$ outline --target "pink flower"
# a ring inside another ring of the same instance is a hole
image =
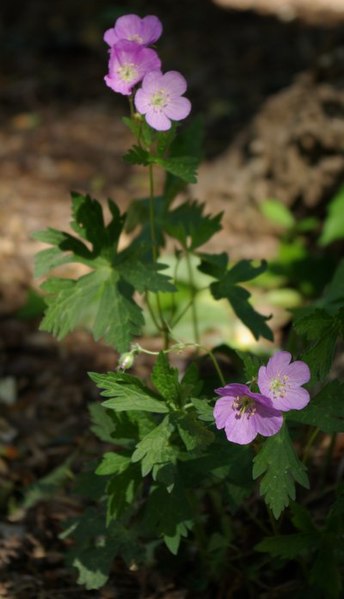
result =
[[[157,54],[153,49],[147,48],[134,42],[122,40],[110,49],[109,71],[105,78],[106,84],[114,91],[126,95],[130,95],[134,85],[141,81],[146,73],[159,68],[161,63]]]
[[[104,41],[111,47],[121,40],[126,40],[135,42],[143,46],[147,46],[158,40],[162,32],[162,25],[160,20],[155,16],[150,15],[141,19],[141,18],[134,14],[129,14],[118,18],[115,23],[113,28],[107,30],[104,35]]]
[[[283,417],[281,413],[274,408],[270,399],[258,393],[251,392],[247,385],[234,383],[215,390],[217,394],[222,396],[216,403],[214,409],[214,416],[217,429],[224,428],[228,440],[241,445],[248,444],[259,434],[266,437],[276,434],[280,429],[283,423]]]
[[[302,361],[296,361],[291,363],[292,357],[290,353],[285,351],[280,351],[271,357],[266,366],[261,366],[258,373],[258,385],[261,393],[271,398],[274,407],[279,410],[284,411],[294,409],[298,410],[304,408],[308,403],[310,399],[309,392],[300,386],[310,381],[310,371],[306,363]]]
[[[135,96],[135,106],[137,111],[145,116],[147,123],[153,128],[159,131],[165,131],[171,128],[171,120],[178,121],[187,117],[191,110],[191,104],[189,100],[181,95],[187,90],[187,84],[185,78],[178,72],[174,71],[170,71],[164,74],[160,70],[156,70],[146,74],[142,82],[142,86],[137,92]]]

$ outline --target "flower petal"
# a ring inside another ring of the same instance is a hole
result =
[[[243,384],[237,383],[231,383],[223,387],[215,389],[215,391],[218,395],[225,396],[229,396],[235,398],[235,397],[251,393],[248,386]]]
[[[286,370],[286,374],[288,377],[290,383],[294,385],[302,385],[306,383],[310,380],[311,376],[309,367],[305,362],[301,361],[296,361],[290,364],[289,364]]]
[[[104,78],[106,85],[114,91],[123,95],[130,95],[131,93],[132,85],[125,84],[125,83],[120,81],[119,79],[110,77],[111,76],[106,75]]]
[[[174,97],[176,98],[171,98],[164,110],[166,115],[173,120],[181,120],[187,117],[191,110],[191,102],[187,98],[183,97]]]
[[[127,14],[129,15],[124,15],[118,18],[115,23],[114,29],[118,39],[121,40],[129,40],[133,39],[136,35],[141,35],[141,18],[134,14]]]
[[[144,114],[151,108],[150,105],[150,95],[146,94],[142,88],[140,88],[137,92],[134,99],[135,107],[138,113],[145,115]]]
[[[233,411],[233,404],[234,398],[226,397],[227,398],[222,398],[217,401],[214,408],[213,413],[215,421],[216,427],[220,429],[224,428],[227,420],[229,416]]]
[[[162,111],[148,110],[145,117],[148,124],[155,129],[159,131],[165,131],[171,129],[171,121]]]
[[[185,78],[177,71],[167,71],[163,76],[163,85],[166,90],[172,95],[180,96],[180,95],[184,94],[187,88],[187,83]]]
[[[106,30],[103,37],[104,40],[110,47],[117,43],[118,39],[118,38],[115,33],[114,28],[109,28],[111,29]]]
[[[284,351],[279,351],[272,356],[269,360],[266,367],[267,375],[270,378],[274,378],[280,375],[280,374],[284,374],[292,358],[291,353]]]
[[[266,366],[262,366],[259,368],[257,382],[260,392],[266,396],[269,396],[270,392],[270,389],[269,384],[270,380],[267,373],[267,369]]]
[[[157,69],[151,71],[146,74],[142,82],[142,89],[148,94],[153,94],[161,87],[162,83],[162,75],[161,71],[157,68]]]
[[[254,416],[256,423],[257,432],[262,435],[267,437],[275,434],[279,431],[282,426],[283,422],[283,416],[276,410],[272,410],[262,405],[257,403],[256,406],[256,412]]]
[[[236,417],[236,412],[233,410],[228,416],[226,423],[225,428],[226,435],[228,440],[238,444],[243,445],[250,443],[256,436],[257,432],[255,415],[250,417],[244,414],[240,418]]]
[[[152,15],[148,15],[142,19],[141,32],[144,44],[150,44],[156,42],[160,37],[162,33],[162,24],[159,18]]]
[[[310,396],[309,392],[305,389],[301,387],[297,387],[293,388],[289,388],[285,396],[274,399],[273,404],[277,410],[286,411],[293,409],[298,410],[302,409],[308,404],[310,400]]]

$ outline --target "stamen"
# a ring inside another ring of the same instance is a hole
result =
[[[240,419],[244,414],[249,420],[256,412],[256,408],[255,403],[253,399],[247,396],[237,396],[234,400],[232,405],[232,409],[238,413],[234,414],[236,419]]]
[[[136,34],[132,34],[134,35],[128,36],[128,40],[131,41],[133,41],[139,44],[141,44],[143,43],[143,39],[140,35]]]
[[[289,377],[286,375],[279,375],[279,376],[271,380],[270,383],[269,387],[274,399],[281,398],[285,397],[287,389],[287,385]]]
[[[117,73],[120,78],[124,81],[128,83],[136,79],[138,75],[138,71],[136,65],[133,63],[128,63],[121,66],[117,69]]]
[[[155,109],[159,111],[160,110],[167,106],[169,100],[169,96],[167,92],[163,89],[160,89],[153,94],[150,101],[150,105]]]

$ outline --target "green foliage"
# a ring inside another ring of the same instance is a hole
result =
[[[54,497],[58,489],[60,489],[65,482],[72,477],[71,466],[74,457],[69,457],[64,463],[53,470],[47,475],[34,483],[26,490],[22,506],[25,509],[29,509],[36,505],[38,502],[50,500]]]
[[[171,435],[174,430],[174,427],[167,416],[163,421],[145,436],[137,445],[131,459],[134,463],[140,461],[141,465],[142,476],[146,476],[152,470],[155,465],[174,463],[177,457],[175,448],[171,444]]]
[[[255,479],[262,476],[260,484],[260,491],[276,519],[278,519],[284,508],[288,506],[290,501],[295,499],[295,481],[304,487],[309,488],[309,483],[306,468],[300,461],[297,456],[286,426],[283,426],[279,433],[267,439],[258,454],[254,459],[253,478]]]
[[[160,352],[154,365],[152,372],[152,381],[155,387],[164,399],[173,404],[177,404],[180,399],[180,394],[181,386],[178,381],[178,369],[170,367],[166,353]]]
[[[292,410],[288,412],[288,419],[313,426],[326,433],[344,432],[344,385],[336,381],[331,381],[312,399],[306,408],[300,411]]]
[[[344,260],[341,260],[337,268],[331,281],[325,290],[322,297],[312,305],[302,309],[296,310],[294,326],[298,334],[302,336],[309,342],[304,351],[302,357],[309,365],[312,373],[312,381],[317,380],[323,380],[327,375],[331,367],[334,357],[336,347],[337,339],[344,338]]]
[[[313,590],[316,596],[337,599],[341,598],[342,584],[342,568],[344,544],[342,536],[344,520],[343,486],[340,486],[333,506],[325,519],[322,527],[315,526],[309,513],[306,508],[297,504],[292,504],[292,521],[294,525],[300,532],[289,534],[267,537],[255,546],[256,551],[269,553],[271,556],[280,558],[284,560],[302,560],[303,572],[307,574],[309,589]],[[306,568],[306,559],[308,563]]]
[[[156,399],[155,395],[136,378],[124,373],[110,372],[106,374],[89,373],[90,378],[96,383],[99,388],[103,389],[101,396],[112,398],[102,403],[105,408],[119,412],[124,411],[138,410],[147,412],[164,413],[169,411],[168,406],[160,400]]]
[[[134,145],[122,158],[129,164],[136,165],[134,164],[147,166],[154,163],[153,157],[145,149],[138,145]]]
[[[238,285],[239,282],[245,282],[254,278],[266,270],[266,262],[262,262],[260,266],[255,267],[248,260],[242,260],[225,273],[215,282],[211,283],[210,288],[212,294],[215,299],[219,299],[224,298],[228,300],[234,311],[242,322],[249,328],[256,339],[261,336],[272,341],[273,337],[271,329],[267,326],[266,322],[269,318],[257,313],[248,301],[251,295],[247,289]],[[212,266],[217,270],[219,267],[219,263]],[[223,262],[223,258],[221,258],[221,265]],[[209,271],[209,261],[207,265]]]
[[[109,207],[112,217],[109,224],[105,226],[100,204],[88,196],[82,196],[74,194],[72,198],[73,202],[73,218],[71,226],[76,233],[92,245],[92,250],[80,240],[68,234],[51,229],[34,234],[37,239],[56,246],[48,262],[46,251],[37,255],[37,270],[42,275],[46,270],[67,262],[79,262],[88,266],[92,271],[76,280],[53,278],[43,284],[43,289],[47,292],[46,301],[48,307],[40,327],[50,332],[60,339],[77,327],[86,326],[91,330],[95,339],[102,339],[122,352],[128,349],[133,336],[139,333],[143,322],[142,311],[133,299],[134,288],[142,293],[146,291],[173,291],[174,288],[165,276],[160,274],[161,265],[155,265],[146,259],[146,254],[135,245],[121,252],[116,251],[124,220],[115,204],[109,200]]]
[[[130,456],[126,456],[119,453],[111,452],[106,452],[103,456],[101,462],[97,468],[95,472],[99,475],[121,474],[123,472],[129,467],[130,463]]]
[[[296,559],[301,555],[308,552],[313,552],[319,542],[319,534],[315,531],[313,532],[303,532],[287,535],[277,535],[273,537],[268,537],[255,546],[255,550],[262,552],[266,552],[275,557],[280,557],[286,559]]]
[[[319,241],[321,245],[325,246],[337,240],[344,238],[344,221],[343,217],[344,211],[344,186],[342,186],[331,201],[328,207],[327,214]]]
[[[269,269],[270,280],[298,288],[298,298],[322,296],[293,312],[295,334],[290,339],[290,350],[304,358],[313,373],[309,388],[316,382],[316,392],[306,409],[287,412],[281,432],[264,440],[258,436],[251,447],[228,442],[222,430],[217,432],[214,420],[214,389],[224,382],[244,381],[256,392],[258,367],[267,360],[252,353],[237,352],[226,346],[210,348],[211,335],[203,340],[204,330],[217,334],[217,325],[227,343],[233,331],[225,321],[233,319],[231,308],[256,339],[274,340],[265,315],[258,314],[251,303],[250,282],[267,273],[267,263],[242,260],[232,265],[226,252],[215,254],[199,251],[221,228],[221,214],[208,214],[203,204],[190,199],[172,205],[176,196],[197,179],[197,169],[201,159],[202,125],[196,119],[188,126],[174,124],[168,132],[156,132],[138,114],[122,120],[136,140],[123,159],[129,164],[148,167],[149,197],[133,200],[126,215],[110,199],[104,213],[100,203],[88,196],[72,194],[71,233],[50,228],[36,233],[35,238],[50,246],[36,256],[36,274],[40,277],[75,262],[82,265],[84,273],[73,280],[61,274],[43,282],[46,308],[41,327],[60,339],[78,327],[85,327],[121,353],[116,372],[88,373],[104,400],[89,405],[90,429],[105,446],[102,451],[99,442],[85,470],[74,481],[77,492],[92,503],[80,517],[71,519],[60,538],[69,540],[68,562],[78,571],[78,582],[92,592],[105,584],[116,556],[135,567],[163,544],[175,555],[182,549],[182,573],[194,563],[199,564],[196,594],[214,590],[226,570],[225,582],[230,581],[229,594],[237,592],[242,581],[249,596],[283,588],[281,583],[273,586],[273,574],[280,575],[289,560],[300,561],[303,579],[300,592],[340,599],[343,557],[344,503],[342,488],[321,524],[321,495],[310,496],[304,504],[295,503],[296,483],[309,488],[306,466],[299,458],[286,424],[290,424],[299,444],[307,437],[304,459],[312,459],[311,443],[317,438],[318,429],[329,435],[344,431],[343,384],[325,379],[331,371],[338,340],[344,336],[344,259],[336,264],[335,249],[331,260],[322,248],[343,237],[343,187],[331,203],[315,256],[309,251],[307,233],[315,240],[320,224],[314,216],[300,221],[282,203],[271,199],[262,203],[262,213],[283,230],[278,256]],[[27,490],[25,509],[53,496],[71,475],[71,459]],[[141,333],[146,314],[156,333],[164,337],[159,353],[130,342]],[[170,353],[192,348],[196,352],[208,352],[213,362],[219,354],[224,363],[209,366],[209,358],[188,354],[189,365],[183,374],[170,363]],[[151,374],[143,380],[129,372],[139,354],[157,355]],[[260,492],[276,520],[287,506],[291,506],[278,524],[256,520],[265,511],[255,506],[257,478]],[[319,488],[327,509],[333,486],[326,486],[328,473],[324,464]],[[166,175],[158,195],[154,194],[153,174],[158,166]],[[173,258],[166,257],[167,267],[157,261],[157,254],[168,243],[173,245]],[[265,530],[273,524],[277,534],[258,541],[257,528]],[[252,555],[254,550],[271,556],[269,573],[265,572],[268,559]],[[178,340],[187,338],[185,321],[196,343]],[[316,502],[316,519],[306,506]],[[184,553],[184,542],[191,532],[190,547]],[[315,428],[303,436],[302,427]],[[310,473],[315,475],[317,466],[314,461]],[[175,281],[162,272],[166,267]],[[213,313],[214,300],[223,300],[217,306]],[[205,588],[213,576],[214,585]]]
[[[307,315],[295,319],[295,328],[298,333],[306,337],[311,343],[303,353],[302,357],[310,367],[312,373],[313,379],[322,380],[326,377],[332,364],[335,350],[338,329],[336,319],[322,309],[315,309]]]
[[[192,527],[192,522],[194,515],[191,504],[183,486],[177,482],[170,494],[163,486],[153,487],[147,501],[144,519],[144,524],[149,530],[153,530],[158,536],[162,536],[164,541],[171,553],[176,554],[182,538],[187,536],[188,532]]]
[[[107,524],[113,520],[126,520],[126,513],[132,509],[132,505],[139,495],[139,490],[141,483],[141,476],[136,464],[128,464],[125,468],[120,471],[117,471],[114,476],[111,477],[106,490],[107,508]]]
[[[165,228],[168,234],[179,241],[183,247],[187,247],[189,251],[193,251],[208,241],[215,233],[221,229],[221,224],[222,212],[212,217],[203,214],[204,205],[194,201],[188,201],[179,206],[167,214],[166,219]]]
[[[91,425],[90,429],[99,439],[105,442],[113,442],[113,435],[116,429],[116,425],[111,413],[111,412],[106,410],[103,406],[98,403],[91,403],[88,407],[90,413]]]
[[[178,138],[178,142],[175,138],[175,129],[165,133],[147,132],[147,125],[141,125],[135,120],[125,119],[126,123],[140,142],[136,144],[125,154],[124,159],[127,163],[147,166],[150,165],[156,165],[162,168],[169,174],[185,183],[197,183],[197,169],[200,159],[200,142],[202,135],[200,122],[196,121],[190,128],[185,128],[182,134]],[[170,179],[166,188],[167,195],[170,195],[172,186],[175,181]],[[140,144],[143,142],[145,147]]]
[[[293,227],[295,223],[295,219],[291,211],[282,202],[275,199],[267,199],[260,204],[260,208],[263,215],[269,220],[273,223],[278,225],[286,229]]]
[[[76,542],[75,548],[69,549],[67,556],[67,563],[78,570],[78,583],[84,585],[88,591],[100,588],[104,585],[108,577],[115,556],[120,555],[128,565],[134,560],[140,559],[143,553],[141,548],[138,544],[133,530],[128,530],[123,524],[113,521],[106,528],[104,514],[93,508],[87,508],[81,517],[68,520],[64,532],[59,536],[64,540],[72,535]]]

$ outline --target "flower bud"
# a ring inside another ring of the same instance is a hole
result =
[[[118,362],[118,368],[122,370],[126,370],[132,367],[134,362],[134,355],[130,352],[128,352],[121,355]]]

